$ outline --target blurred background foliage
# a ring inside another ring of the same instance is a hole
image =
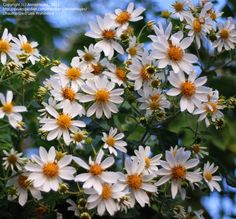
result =
[[[6,2],[46,2],[54,7],[56,5],[63,8],[78,8],[81,10],[75,11],[66,11],[60,10],[53,15],[27,16],[9,16],[1,15],[0,30],[1,33],[6,26],[13,35],[24,34],[30,39],[38,42],[41,54],[47,55],[51,58],[59,60],[68,63],[76,54],[76,50],[95,42],[93,39],[83,36],[88,29],[88,22],[95,20],[96,15],[104,16],[104,13],[112,11],[116,8],[125,8],[129,1],[123,0],[118,1],[106,0],[74,0],[18,1],[10,0]],[[212,218],[216,219],[221,218],[227,219],[232,218],[236,218],[236,198],[235,194],[236,188],[235,168],[236,160],[236,110],[228,110],[225,114],[225,123],[223,128],[217,130],[213,127],[206,129],[203,123],[198,126],[199,137],[197,140],[201,145],[208,147],[210,153],[209,160],[214,162],[220,166],[220,170],[225,177],[223,184],[223,190],[220,194],[216,193],[209,195],[207,191],[195,192],[190,196],[193,198],[186,200],[186,206],[191,205],[197,209],[201,208],[207,210],[209,214],[206,218]],[[181,139],[181,144],[188,147],[192,144],[195,134],[191,129],[195,129],[197,125],[196,117],[183,113],[185,114],[179,114],[174,118],[165,122],[163,126],[151,129],[153,134],[146,143],[154,147],[154,153],[159,152],[177,144]],[[220,94],[226,98],[236,95],[236,68],[235,51],[233,60],[229,64],[225,64],[229,58],[229,53],[224,53],[216,59],[212,59],[209,55],[208,49],[201,48],[199,52],[204,66],[212,66],[202,73],[208,76],[208,85],[219,90]],[[0,141],[1,149],[8,148],[13,144],[17,147],[43,145],[47,144],[38,135],[36,121],[31,121],[36,119],[35,109],[40,108],[36,101],[28,102],[36,92],[39,85],[44,77],[50,74],[50,67],[46,68],[42,66],[38,66],[33,70],[38,71],[43,68],[37,78],[36,86],[31,86],[30,82],[25,89],[25,101],[31,110],[27,115],[28,126],[31,131],[31,140],[27,140],[22,142],[16,142],[18,137],[10,139],[8,133],[12,130],[8,127],[0,130]],[[156,21],[161,20],[160,15],[162,9],[171,9],[171,3],[175,1],[149,0],[135,0],[135,3],[146,8],[145,19],[132,25],[137,32],[150,20]],[[124,130],[135,130],[128,137],[128,141],[130,145],[138,144],[137,140],[142,138],[143,133],[147,127],[147,124],[141,123],[135,127],[131,118],[127,118],[121,115],[114,115],[112,122],[119,126]],[[228,16],[236,17],[236,0],[218,1],[214,3],[220,6],[216,9],[224,11],[222,22]],[[26,208],[21,208],[16,204],[2,203],[1,201],[0,206],[0,218],[14,218],[11,213],[5,214],[1,209],[8,209],[19,212],[19,218],[27,218],[23,216],[29,210]],[[149,208],[140,209],[139,218],[144,218],[148,215],[154,215],[149,218],[157,218],[155,211]],[[16,77],[15,89],[20,90],[22,86],[18,81]],[[149,42],[146,36],[152,32],[150,31],[140,39],[144,42]],[[1,92],[6,91],[8,84],[1,84]],[[57,200],[57,208],[66,209],[65,205],[60,205],[60,200]],[[130,108],[124,104],[121,110],[125,113]],[[93,129],[98,128],[104,124],[93,125]],[[119,215],[115,218],[125,218],[125,215]],[[165,200],[160,200],[163,206],[165,206]],[[135,215],[131,211],[132,219]],[[51,196],[56,200],[58,197]],[[49,218],[53,218],[53,215],[49,216]],[[22,98],[20,94],[18,98]]]

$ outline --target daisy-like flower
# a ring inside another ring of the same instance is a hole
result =
[[[69,145],[71,141],[70,132],[74,130],[78,127],[85,127],[86,125],[83,121],[77,120],[72,120],[79,114],[74,109],[70,108],[71,109],[64,108],[62,113],[57,112],[54,108],[50,106],[46,106],[45,110],[46,109],[48,113],[53,117],[49,118],[41,118],[39,122],[42,124],[41,130],[49,133],[47,135],[47,140],[50,141],[57,138],[58,140],[63,135],[63,139],[67,146],[68,145]]]
[[[22,174],[15,176],[8,180],[6,187],[13,186],[16,190],[16,194],[18,197],[18,201],[21,206],[24,206],[26,203],[28,199],[28,190],[34,198],[38,200],[42,198],[41,193],[38,189],[34,188],[31,181],[28,179],[29,173],[22,173]],[[14,196],[9,195],[8,198],[9,200],[13,200],[16,196],[12,197]]]
[[[85,193],[88,194],[89,194],[89,196],[87,200],[87,207],[89,210],[94,208],[97,207],[97,212],[100,216],[104,215],[105,211],[107,211],[112,217],[119,209],[119,207],[117,203],[116,199],[123,197],[125,194],[124,190],[123,192],[123,187],[118,185],[119,184],[114,184],[112,185],[107,183],[103,183],[102,186],[102,193],[100,194],[98,194],[96,190],[92,188],[90,189],[85,189]]]
[[[129,208],[130,209],[134,207],[135,203],[135,199],[133,199],[130,195],[130,193],[128,193],[124,196],[123,196],[117,200],[118,202],[119,207],[119,211],[122,211],[120,212],[124,211],[126,214]]]
[[[184,0],[182,1],[174,1],[176,2],[172,4],[172,6],[174,10],[173,14],[171,14],[175,17],[179,18],[181,22],[182,21],[183,21],[185,17],[189,15],[190,13],[189,9],[188,11],[187,8],[189,6],[189,2],[188,0]]]
[[[144,146],[139,146],[138,150],[133,151],[140,162],[145,162],[145,170],[144,170],[146,175],[151,174],[156,174],[156,173],[158,169],[159,161],[163,155],[159,154],[152,157],[151,156],[151,148],[149,146],[143,147]],[[132,158],[135,159],[135,156]]]
[[[170,76],[168,76],[168,79],[172,86],[174,86],[175,87],[167,91],[167,94],[171,96],[176,96],[180,94],[182,96],[180,100],[180,107],[181,111],[185,111],[187,109],[188,112],[191,113],[194,111],[195,106],[200,106],[201,102],[206,102],[207,100],[207,96],[210,89],[210,88],[203,86],[202,85],[206,83],[207,79],[205,76],[197,78],[197,74],[193,71],[190,75],[189,73],[188,79],[186,79],[184,73],[180,72],[177,74],[170,72]]]
[[[143,89],[138,90],[138,93],[140,96],[141,97],[136,100],[141,103],[140,108],[140,109],[145,110],[147,115],[151,115],[154,111],[158,110],[162,110],[166,109],[170,107],[170,102],[167,100],[165,95],[161,93],[161,90],[159,89],[153,88],[149,85],[151,84],[147,84],[143,86]]]
[[[144,51],[143,46],[145,45],[143,44],[138,43],[136,37],[134,36],[130,38],[129,41],[129,46],[126,51],[128,54],[128,59],[135,58],[140,58],[142,55]]]
[[[93,115],[95,112],[97,118],[101,118],[103,114],[104,114],[106,118],[110,118],[112,113],[117,113],[118,111],[116,104],[119,104],[123,102],[123,98],[120,96],[123,94],[124,90],[120,88],[118,89],[114,89],[115,85],[114,83],[109,81],[106,76],[100,77],[96,76],[93,80],[87,80],[83,86],[80,88],[87,94],[82,96],[81,95],[80,101],[83,102],[88,102],[92,101],[94,102],[89,108],[87,111],[87,116],[89,117]]]
[[[115,10],[115,14],[110,14],[110,17],[114,20],[117,25],[123,29],[126,29],[128,27],[128,23],[131,22],[135,22],[140,20],[144,18],[141,16],[140,15],[146,10],[143,8],[138,8],[134,10],[134,4],[132,1],[128,6],[126,11],[122,11],[121,9],[117,9]]]
[[[207,152],[207,148],[202,146],[199,144],[194,144],[191,146],[191,150],[194,156],[199,159],[205,157],[203,156],[208,156],[209,153]]]
[[[10,42],[12,41],[12,34],[7,31],[9,30],[5,28],[3,32],[2,36],[0,40],[0,60],[3,65],[5,65],[7,60],[7,55],[12,59],[16,61],[16,55],[19,54],[19,51],[14,44],[14,43]]]
[[[73,211],[75,216],[79,217],[80,215],[80,211],[77,204],[72,200],[71,199],[67,199],[66,202],[70,205],[67,209],[70,211]]]
[[[95,160],[93,161],[91,157],[89,157],[89,164],[85,163],[81,158],[75,157],[73,159],[77,164],[88,171],[87,173],[83,173],[79,174],[75,177],[75,181],[78,182],[84,182],[83,184],[83,188],[86,189],[94,188],[98,194],[102,194],[103,186],[102,188],[103,183],[116,183],[119,176],[116,172],[106,171],[106,169],[113,165],[115,161],[113,157],[108,157],[104,160],[102,161],[104,154],[103,150],[100,150]]]
[[[93,78],[93,76],[86,68],[86,66],[81,63],[79,57],[74,57],[71,62],[70,67],[62,63],[58,66],[54,66],[50,69],[54,72],[57,73],[61,80],[65,82],[65,84],[67,84],[71,83],[71,84],[74,88],[75,86],[79,87],[83,84],[85,79],[92,78]]]
[[[236,31],[234,22],[232,18],[228,18],[228,19],[224,25],[220,22],[219,23],[218,29],[219,29],[216,35],[217,37],[217,39],[214,43],[213,41],[213,46],[218,49],[216,50],[219,52],[220,52],[224,49],[227,50],[227,51],[235,48],[236,40]]]
[[[104,71],[107,66],[108,64],[109,66],[109,63],[107,59],[105,58],[103,58],[103,59],[93,63],[90,65],[89,72],[92,73],[94,79],[94,76],[103,76]]]
[[[25,35],[18,35],[18,38],[14,37],[13,36],[13,40],[18,47],[19,47],[20,51],[28,56],[27,60],[30,60],[33,65],[35,64],[35,62],[39,60],[40,55],[38,49],[36,48],[38,45],[38,43],[36,42],[29,42]]]
[[[109,60],[110,59],[114,56],[114,51],[115,49],[118,53],[123,54],[124,52],[123,48],[116,40],[120,37],[122,30],[119,31],[116,27],[118,26],[116,24],[108,15],[103,18],[99,16],[97,16],[97,23],[91,22],[93,23],[89,23],[91,30],[85,34],[86,36],[97,39],[101,40],[95,44],[95,49],[98,49],[104,52],[105,56],[107,56]]]
[[[172,29],[172,24],[170,21],[168,25],[164,30],[162,23],[160,21],[157,23],[157,27],[155,24],[153,27],[153,29],[156,35],[151,35],[147,36],[154,42],[157,42],[161,40],[159,39],[165,38],[167,40],[169,39]]]
[[[132,64],[129,66],[130,72],[127,76],[131,81],[134,81],[135,85],[134,83],[135,90],[139,90],[143,85],[144,84],[151,81],[155,76],[156,68],[157,68],[156,63],[152,61],[152,57],[149,55],[147,51],[145,51],[142,56],[141,59],[137,58],[133,58],[132,60]]]
[[[194,114],[200,114],[198,121],[206,120],[205,121],[207,128],[210,124],[209,118],[214,122],[219,119],[223,117],[224,115],[220,110],[224,108],[224,106],[220,103],[219,98],[219,93],[216,89],[215,91],[211,91],[208,95],[208,99],[207,102],[201,104],[193,113]]]
[[[108,72],[107,70],[104,71],[104,75],[105,75],[110,78],[112,82],[117,83],[120,87],[125,82],[127,78],[126,77],[126,70],[124,68],[116,66],[116,65],[111,63],[107,63],[106,67],[108,68]]]
[[[184,36],[182,31],[179,31],[171,36],[169,40],[165,39],[167,38],[162,37],[159,42],[155,42],[153,43],[153,47],[152,56],[157,59],[159,60],[158,67],[160,68],[164,68],[168,65],[170,65],[175,73],[177,73],[182,70],[188,74],[192,72],[193,70],[193,66],[192,64],[197,62],[198,58],[194,55],[186,52],[185,49],[186,49],[191,45],[192,41],[193,40],[189,37],[183,38]]]
[[[85,139],[87,136],[87,131],[83,130],[81,130],[78,128],[74,130],[73,129],[71,134],[72,142],[75,143],[77,148],[83,150],[84,148]]]
[[[19,127],[19,124],[22,120],[22,115],[19,113],[24,112],[28,111],[27,110],[25,106],[15,106],[12,101],[13,99],[13,92],[11,91],[7,91],[6,98],[5,97],[1,92],[0,95],[0,99],[2,106],[0,106],[0,119],[1,119],[5,116],[7,116],[10,124],[13,128],[15,128]]]
[[[201,179],[201,175],[199,171],[190,171],[188,170],[195,167],[198,165],[199,161],[198,159],[189,159],[191,155],[190,151],[181,150],[177,150],[175,154],[175,155],[170,151],[166,151],[165,156],[166,161],[159,160],[159,164],[163,167],[157,171],[158,176],[159,175],[163,177],[157,181],[156,185],[159,186],[165,183],[170,180],[171,180],[171,188],[172,198],[174,199],[179,191],[183,193],[181,186],[181,185],[183,181],[188,181],[192,183],[199,182]]]
[[[55,109],[59,109],[59,107],[58,103],[54,98],[50,97],[49,96],[48,103],[46,102],[42,102],[42,106],[43,104],[44,108],[38,110],[39,113],[40,111],[40,117],[38,117],[39,120],[41,116],[41,118],[49,118],[51,117],[49,113],[47,112],[46,107],[50,106],[54,108]]]
[[[6,150],[3,150],[3,152],[5,156],[4,158],[3,156],[3,162],[4,160],[3,165],[4,169],[9,169],[9,167],[12,171],[19,170],[19,171],[23,169],[23,165],[25,164],[26,160],[27,159],[22,157],[23,153],[19,153],[15,150],[12,147],[11,149],[8,153]]]
[[[124,153],[127,153],[127,149],[124,147],[127,146],[127,143],[121,139],[125,138],[123,133],[117,133],[117,128],[114,128],[112,126],[108,134],[104,132],[103,131],[103,136],[102,140],[104,143],[103,148],[109,150],[110,154],[114,154],[116,157],[118,154],[116,150],[118,150]]]
[[[73,175],[76,171],[74,167],[68,166],[71,162],[72,160],[72,156],[70,155],[64,155],[61,159],[57,160],[56,157],[56,152],[54,147],[51,147],[47,154],[47,152],[45,148],[41,147],[39,149],[39,156],[33,154],[31,158],[32,162],[27,164],[26,163],[25,169],[30,172],[30,173],[27,179],[32,180],[33,184],[34,187],[40,189],[41,191],[48,192],[51,190],[57,191],[59,187],[59,183],[61,183],[62,179],[67,180],[74,180],[74,176]]]
[[[126,159],[125,164],[125,169],[127,172],[126,176],[125,174],[120,175],[119,179],[120,183],[124,186],[124,189],[129,189],[132,199],[136,200],[143,208],[147,203],[149,206],[150,202],[149,197],[146,192],[151,193],[156,193],[157,191],[157,187],[150,181],[156,176],[152,174],[144,175],[145,166],[145,162],[143,161],[139,162],[138,159],[130,160],[131,159]]]
[[[213,192],[215,188],[219,193],[221,190],[221,188],[218,182],[219,181],[220,181],[223,179],[219,176],[213,176],[214,173],[218,170],[218,166],[215,166],[214,163],[210,164],[209,160],[205,165],[204,163],[203,177],[209,188],[210,188],[211,192]]]

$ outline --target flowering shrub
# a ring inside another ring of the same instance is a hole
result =
[[[181,205],[193,195],[193,191],[200,192],[206,189],[211,192],[221,190],[222,173],[218,169],[218,165],[209,160],[207,147],[200,145],[207,127],[222,128],[224,121],[224,113],[235,106],[235,98],[225,98],[213,87],[208,84],[209,69],[216,68],[209,62],[206,66],[199,53],[200,47],[207,47],[215,59],[223,53],[235,58],[236,31],[233,19],[229,17],[223,24],[218,20],[222,14],[214,11],[212,2],[201,1],[197,6],[188,1],[178,1],[173,4],[174,13],[165,12],[161,15],[166,19],[165,23],[150,21],[140,30],[132,30],[132,23],[142,20],[145,9],[130,3],[126,9],[119,9],[102,17],[98,16],[94,22],[89,23],[90,30],[84,35],[95,39],[94,43],[77,52],[69,65],[42,55],[37,42],[31,42],[23,35],[14,36],[5,28],[0,39],[1,69],[0,79],[1,87],[0,100],[1,148],[2,146],[1,186],[6,188],[1,192],[1,199],[16,202],[28,209],[27,215],[62,217],[67,214],[62,204],[78,218],[91,218],[96,215],[115,215],[119,218],[131,218],[144,208],[149,207],[159,218],[204,218],[204,211]],[[181,128],[190,130],[190,142],[186,144],[181,136],[170,130],[167,124],[179,116],[185,116],[186,125]],[[27,156],[19,151],[27,143],[39,147],[38,155]],[[152,42],[148,44],[140,42],[145,33]],[[44,74],[45,69],[49,74]]]

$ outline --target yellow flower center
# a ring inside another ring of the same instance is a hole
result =
[[[97,90],[96,95],[95,93],[95,98],[96,102],[101,103],[107,103],[110,97],[110,92],[105,89],[100,89],[102,90]]]
[[[58,116],[57,121],[58,126],[63,129],[67,129],[71,126],[72,120],[71,122],[71,117],[69,115],[65,114],[62,114]]]
[[[128,51],[131,56],[135,56],[137,53],[137,48],[135,47],[131,47],[131,49],[130,47]]]
[[[81,142],[84,138],[84,134],[81,132],[77,132],[73,137],[76,142]]]
[[[5,41],[7,40],[2,40],[1,38],[0,43],[0,52],[6,53],[9,52],[9,51],[11,47],[9,43],[10,42]]]
[[[179,47],[174,46],[170,44],[169,46],[168,53],[169,58],[174,61],[181,61],[183,57],[183,50]]]
[[[3,112],[6,112],[4,113],[9,114],[13,112],[13,104],[11,103],[5,103],[2,107]]]
[[[120,12],[117,16],[116,19],[115,19],[117,23],[121,25],[127,23],[131,17],[130,13],[126,11],[124,11]]]
[[[93,59],[94,61],[94,59],[93,55],[89,53],[85,53],[83,57],[86,62],[91,62]]]
[[[28,177],[23,175],[20,175],[18,178],[18,183],[21,188],[26,189],[27,189],[27,188],[29,185],[30,184],[28,180]]]
[[[172,177],[177,180],[180,179],[184,179],[186,175],[186,168],[180,165],[179,166],[173,167],[172,170]]]
[[[64,155],[66,154],[61,151],[56,151],[56,160],[59,161],[62,157],[63,159]]]
[[[127,182],[130,188],[136,190],[137,190],[141,187],[142,183],[142,179],[141,176],[140,176],[136,174],[132,175],[129,175],[128,178]]]
[[[92,73],[95,75],[97,75],[101,74],[103,70],[103,66],[99,63],[95,64],[92,64],[92,69],[93,69]]]
[[[104,30],[102,33],[103,38],[107,40],[110,40],[114,39],[115,35],[115,32],[112,30]]]
[[[51,178],[57,177],[58,175],[59,169],[58,165],[54,162],[52,163],[48,163],[43,166],[43,173],[46,177]]]
[[[229,38],[229,31],[225,28],[223,28],[220,33],[220,37],[225,40]]]
[[[127,80],[126,79],[126,74],[124,70],[120,68],[117,68],[115,73],[118,79],[122,80],[123,81]]]
[[[96,164],[91,165],[90,168],[90,173],[96,176],[101,174],[103,171],[102,167],[98,164],[94,163]]]
[[[211,181],[213,176],[212,176],[211,172],[208,171],[204,173],[204,176],[207,181]]]
[[[194,32],[198,33],[199,32],[201,31],[202,27],[201,28],[201,24],[199,20],[200,19],[195,19],[193,23],[193,28]]]
[[[13,154],[12,154],[8,156],[7,159],[8,163],[14,165],[15,165],[17,161],[17,157]]]
[[[146,81],[150,79],[155,72],[155,70],[153,66],[149,65],[146,65],[142,67],[140,73],[140,75],[143,81]]]
[[[62,92],[62,96],[66,99],[71,100],[69,101],[74,101],[75,99],[75,95],[76,95],[73,89],[72,89],[68,87],[67,87],[63,89]]]
[[[145,167],[148,168],[150,167],[151,163],[151,159],[148,157],[146,157],[145,160]]]
[[[205,108],[206,112],[207,112],[211,114],[211,113],[215,113],[218,109],[217,110],[217,105],[215,103],[211,102],[207,102],[207,103],[208,104],[212,107],[211,108],[207,105],[206,106]]]
[[[151,96],[150,97],[150,101],[149,105],[151,110],[157,110],[159,108],[160,104],[160,94],[156,94]]]
[[[180,12],[183,11],[184,7],[183,3],[179,2],[175,2],[175,4],[173,4],[173,6],[176,12]]]
[[[192,147],[192,151],[197,154],[198,153],[199,153],[201,149],[200,150],[200,145],[198,144],[194,144]]]
[[[112,193],[112,191],[111,186],[110,186],[107,184],[103,184],[103,186],[101,187],[103,187],[101,196],[103,200],[104,199],[106,200],[109,199],[111,197]]]
[[[34,50],[30,43],[26,43],[28,42],[24,43],[21,45],[22,50],[26,53],[30,53],[29,54],[33,53]]]
[[[106,142],[109,146],[113,147],[115,145],[116,139],[115,141],[114,137],[110,136],[108,136],[106,140]]]
[[[189,97],[195,94],[196,90],[196,88],[195,84],[194,84],[191,82],[185,81],[187,82],[183,82],[181,85],[181,90],[182,94]]]
[[[213,21],[214,20],[217,18],[216,12],[211,10],[210,11],[210,17]]]
[[[74,81],[78,79],[80,77],[81,73],[80,69],[78,68],[72,67],[68,69],[66,73],[66,75],[69,79]]]

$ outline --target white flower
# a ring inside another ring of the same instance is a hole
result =
[[[100,216],[104,215],[105,211],[107,211],[112,217],[119,209],[119,207],[117,201],[116,203],[116,199],[120,198],[125,195],[124,190],[123,192],[123,187],[118,185],[119,184],[113,184],[103,183],[102,186],[102,193],[100,194],[98,194],[96,190],[92,188],[90,189],[85,189],[84,193],[89,194],[89,196],[87,200],[87,207],[89,210],[94,208],[97,207],[97,212]]]
[[[98,49],[104,52],[105,56],[107,56],[109,60],[110,59],[114,56],[114,51],[115,49],[118,53],[123,54],[124,52],[123,47],[115,40],[119,38],[121,31],[118,31],[116,27],[117,25],[108,15],[103,18],[97,16],[97,23],[93,22],[89,23],[91,30],[84,35],[91,37],[91,38],[100,39],[100,41],[95,44],[95,49]]]
[[[102,184],[105,183],[116,183],[119,176],[117,173],[109,171],[104,171],[108,168],[113,165],[115,161],[113,157],[108,157],[104,160],[102,161],[104,154],[103,150],[100,150],[94,162],[90,156],[89,159],[89,164],[87,164],[81,159],[77,157],[73,157],[73,160],[80,166],[88,171],[87,173],[83,173],[79,174],[75,177],[75,181],[78,182],[84,182],[83,187],[84,189],[88,189],[93,188],[97,191],[98,195],[102,193]]]
[[[182,70],[188,74],[192,72],[193,70],[193,66],[192,64],[197,62],[198,58],[194,55],[189,53],[186,53],[185,49],[186,49],[191,45],[192,41],[193,40],[189,37],[183,38],[184,36],[182,31],[179,31],[171,36],[169,40],[163,37],[158,41],[160,42],[155,42],[153,43],[153,47],[152,56],[157,59],[159,60],[158,67],[160,68],[164,68],[168,65],[171,65],[172,68],[175,73],[177,73]]]
[[[56,109],[59,109],[59,107],[58,103],[54,98],[50,97],[49,96],[48,103],[44,102],[40,103],[45,107],[43,108],[38,110],[39,113],[40,111],[40,117],[38,118],[39,120],[41,116],[41,118],[49,118],[51,117],[49,113],[47,112],[46,107],[50,106]]]
[[[156,35],[151,35],[147,36],[154,42],[157,42],[161,40],[163,38],[165,38],[167,40],[169,39],[172,29],[172,24],[170,21],[168,25],[164,30],[162,23],[160,21],[157,23],[157,27],[155,24],[153,27],[153,29]]]
[[[67,199],[66,202],[71,205],[67,208],[69,211],[73,211],[75,216],[79,217],[80,215],[79,209],[77,204],[72,200],[71,199]]]
[[[180,72],[177,74],[170,72],[170,76],[168,76],[168,79],[172,86],[174,86],[175,87],[167,91],[167,94],[171,96],[176,96],[180,94],[182,96],[180,100],[180,107],[181,111],[185,111],[187,109],[191,114],[194,110],[195,106],[199,106],[202,102],[206,102],[207,100],[207,96],[210,89],[202,85],[206,83],[207,79],[205,76],[197,78],[197,74],[193,71],[190,75],[189,73],[188,79],[186,79],[184,73]]]
[[[132,59],[132,63],[129,67],[130,71],[127,76],[130,80],[134,81],[135,85],[134,83],[135,90],[139,90],[142,86],[148,82],[149,82],[154,78],[155,74],[156,63],[153,63],[152,58],[148,53],[149,52],[145,51],[140,59],[138,58],[134,58]]]
[[[1,119],[6,115],[8,118],[9,122],[12,127],[17,128],[22,120],[22,114],[21,116],[20,112],[26,112],[27,110],[25,106],[15,106],[12,101],[13,99],[13,92],[11,91],[7,91],[6,98],[5,97],[1,92],[0,95],[0,100],[2,105],[0,108],[0,119]]]
[[[216,35],[217,36],[217,40],[213,43],[213,45],[216,49],[217,47],[217,51],[220,52],[223,50],[221,49],[230,50],[235,48],[236,40],[236,31],[234,22],[232,18],[228,18],[228,19],[224,25],[220,22],[218,27],[219,29]]]
[[[8,152],[5,150],[3,150],[3,152],[5,156],[4,158],[3,156],[3,161],[4,161],[2,165],[3,165],[4,169],[12,168],[11,169],[12,171],[17,170],[22,170],[23,168],[24,163],[25,165],[26,159],[26,158],[21,157],[23,153],[19,153],[15,150],[13,149],[15,148],[10,148],[12,149]]]
[[[38,49],[36,48],[38,45],[38,43],[36,42],[29,42],[26,37],[25,35],[18,35],[18,38],[14,37],[13,36],[13,40],[19,48],[24,54],[28,55],[27,61],[29,59],[34,66],[35,62],[39,60],[40,55]]]
[[[134,10],[134,4],[132,1],[128,6],[126,11],[122,11],[121,9],[117,9],[115,10],[115,14],[109,14],[109,15],[115,22],[115,23],[123,29],[126,29],[128,26],[128,22],[135,22],[140,20],[144,18],[141,16],[140,15],[146,10],[143,8],[138,8]]]
[[[71,134],[72,142],[76,144],[76,148],[79,149],[83,150],[84,148],[85,139],[87,136],[87,132],[85,130],[81,130],[78,128],[74,130],[73,129]]]
[[[83,86],[80,88],[88,95],[83,95],[80,99],[81,102],[88,102],[92,101],[94,102],[89,108],[87,112],[87,116],[89,117],[93,115],[96,111],[96,116],[97,118],[101,118],[104,113],[105,117],[110,118],[112,113],[117,113],[118,111],[116,104],[119,104],[123,102],[123,98],[121,96],[125,90],[121,89],[114,89],[115,85],[114,83],[109,81],[106,76],[100,77],[96,76],[93,80],[87,80]]]
[[[3,65],[5,65],[7,60],[7,55],[12,59],[16,61],[16,55],[19,54],[19,50],[15,47],[14,43],[11,42],[12,38],[12,34],[7,31],[9,30],[5,28],[3,32],[2,36],[0,40],[0,60]]]
[[[156,186],[150,181],[156,176],[152,174],[144,175],[145,164],[146,163],[142,161],[140,162],[136,159],[135,159],[131,161],[130,159],[126,159],[125,164],[125,169],[128,173],[126,175],[122,174],[119,179],[120,183],[124,186],[124,189],[129,189],[131,194],[132,199],[135,199],[143,208],[147,203],[149,206],[150,202],[149,197],[146,192],[150,193],[154,193],[158,192]]]
[[[108,149],[110,153],[110,154],[114,154],[116,157],[118,154],[116,150],[116,149],[123,152],[123,153],[127,153],[127,149],[124,147],[127,146],[127,143],[121,139],[124,138],[124,134],[122,133],[117,133],[117,128],[112,128],[112,126],[108,134],[104,132],[103,131],[103,136],[102,140],[104,143],[103,148],[105,149],[109,148]]]
[[[207,151],[207,147],[204,147],[199,144],[194,144],[191,146],[191,150],[194,156],[199,159],[200,158],[204,158],[204,156],[208,156],[209,153]]]
[[[182,190],[181,186],[182,182],[186,180],[192,183],[198,182],[202,179],[201,178],[200,172],[197,171],[191,172],[188,170],[190,169],[197,166],[200,160],[196,159],[189,159],[191,154],[191,152],[190,151],[180,150],[176,150],[176,153],[174,154],[170,151],[166,151],[165,156],[166,161],[159,160],[159,164],[163,167],[157,171],[158,175],[162,176],[160,180],[157,181],[156,185],[159,186],[165,183],[170,180],[171,180],[171,189],[172,197],[173,199],[177,196],[178,190],[183,193],[186,193]]]
[[[213,176],[214,173],[218,170],[218,166],[214,166],[214,163],[210,164],[209,160],[205,165],[204,163],[203,177],[209,188],[210,188],[211,192],[213,192],[215,188],[219,193],[221,190],[220,186],[218,182],[219,181],[223,180],[222,179],[220,176]]]
[[[71,163],[72,159],[72,155],[64,155],[60,160],[56,160],[56,152],[54,147],[51,147],[49,151],[48,150],[48,154],[44,147],[40,147],[39,150],[39,156],[35,155],[32,155],[31,160],[32,158],[32,162],[27,164],[25,167],[26,170],[30,172],[29,176],[28,178],[33,181],[33,186],[41,190],[41,191],[48,192],[51,190],[57,191],[59,187],[59,183],[61,183],[62,179],[67,180],[73,180],[74,176],[73,175],[76,171],[73,167],[69,166],[67,166]]]
[[[7,186],[14,186],[15,190],[16,188],[16,193],[18,197],[18,201],[21,206],[23,206],[26,204],[28,197],[28,190],[34,198],[38,200],[42,198],[41,194],[39,190],[33,187],[31,181],[28,179],[29,173],[22,173],[22,174],[14,176],[8,180],[6,187]],[[9,200],[13,200],[11,195],[9,195],[8,198]]]
[[[224,115],[220,110],[224,108],[224,107],[219,101],[219,92],[216,90],[214,91],[209,92],[207,102],[201,104],[193,113],[194,114],[200,114],[198,121],[206,120],[205,121],[205,123],[207,127],[210,125],[209,116],[213,122],[223,117]]]
[[[170,102],[167,100],[165,95],[161,93],[161,91],[160,89],[152,88],[150,84],[147,84],[143,86],[143,89],[138,90],[138,94],[141,96],[136,100],[141,103],[140,107],[139,108],[143,110],[146,110],[146,114],[149,115],[151,115],[153,111],[159,110],[163,110],[170,107]]]
[[[46,108],[47,112],[54,118],[41,118],[39,122],[42,124],[41,130],[44,131],[48,132],[47,136],[47,140],[50,141],[57,138],[58,140],[63,135],[63,139],[67,146],[68,145],[69,145],[71,141],[70,132],[74,130],[78,127],[84,127],[86,126],[84,122],[79,120],[73,120],[78,114],[78,112],[77,112],[71,108],[70,109],[64,108],[62,113],[57,112],[54,108],[50,106],[46,106]]]
[[[187,9],[186,9],[189,5],[189,0],[185,0],[181,1],[175,1],[174,5],[173,3],[172,6],[174,9],[173,17],[175,17],[179,18],[181,22],[183,21],[185,17],[189,15],[191,12]]]
[[[127,210],[133,208],[135,204],[135,199],[133,199],[130,195],[130,193],[127,193],[126,195],[120,198],[118,198],[119,211],[125,211],[126,214],[127,212]]]
[[[134,152],[136,156],[132,157],[133,159],[137,158],[140,162],[144,162],[145,164],[145,170],[144,170],[146,175],[151,174],[156,174],[157,170],[158,170],[159,160],[160,160],[162,156],[161,154],[151,157],[151,148],[148,146],[147,146],[144,148],[143,146],[139,146],[138,150],[135,150]]]
[[[134,36],[132,37],[130,37],[129,42],[129,46],[126,50],[128,54],[128,59],[135,58],[140,58],[142,55],[144,51],[144,47],[143,49],[144,44],[138,43],[136,37]]]

